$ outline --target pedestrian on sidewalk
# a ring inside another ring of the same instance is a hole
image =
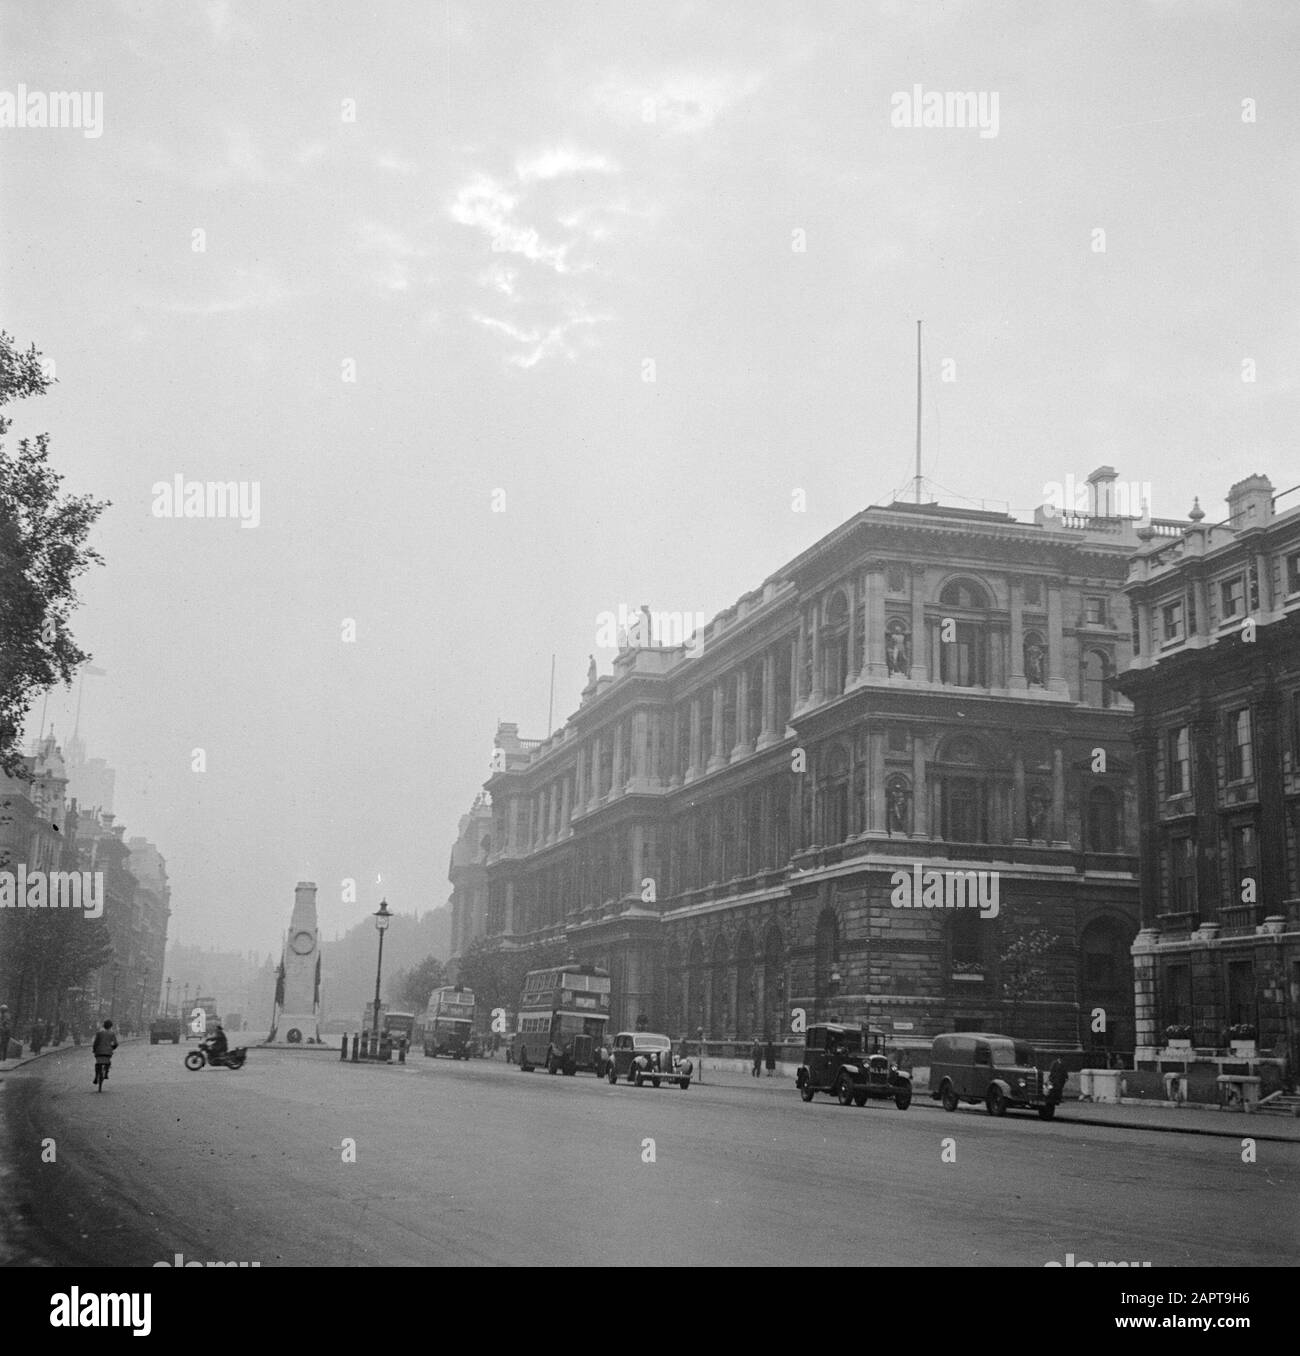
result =
[[[760,1076],[763,1054],[763,1050],[755,1034],[753,1041],[751,1052],[752,1066],[752,1076],[756,1078]]]
[[[765,1060],[767,1076],[770,1077],[774,1074],[776,1063],[776,1047],[769,1033],[767,1040],[765,1052]]]
[[[0,1063],[8,1058],[8,1048],[11,1037],[11,1023],[8,1005],[0,1004]]]

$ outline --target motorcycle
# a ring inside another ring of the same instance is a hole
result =
[[[192,1071],[200,1070],[207,1065],[237,1069],[241,1068],[246,1060],[247,1048],[228,1049],[223,1055],[213,1055],[209,1041],[203,1041],[197,1049],[186,1054],[184,1061],[185,1067]]]

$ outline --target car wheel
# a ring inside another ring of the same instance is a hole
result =
[[[852,1104],[855,1096],[853,1087],[850,1081],[845,1078],[841,1078],[837,1088],[837,1095],[840,1106],[848,1106]]]
[[[994,1086],[989,1089],[986,1098],[986,1110],[991,1116],[1000,1117],[1005,1115],[1007,1105],[1005,1097],[999,1088]]]
[[[634,1076],[635,1086],[640,1089],[643,1085],[643,1076],[639,1073]]]
[[[651,1081],[653,1088],[659,1088],[661,1081],[659,1077],[653,1077]]]
[[[684,1091],[688,1089],[690,1085],[691,1078],[687,1077],[683,1078],[679,1086]]]
[[[895,1103],[897,1108],[901,1111],[906,1111],[910,1105],[912,1097],[912,1091],[909,1087],[901,1090],[895,1095]]]
[[[609,1084],[612,1086],[617,1083],[617,1075],[615,1069],[611,1067],[607,1076]]]
[[[812,1101],[814,1096],[814,1089],[806,1084],[799,1089],[802,1100],[807,1103]]]
[[[950,1082],[945,1081],[941,1087],[941,1103],[944,1110],[948,1112],[955,1112],[959,1105],[959,1100]]]
[[[854,1094],[854,1104],[858,1107],[864,1107],[867,1100],[867,1094],[864,1090]]]
[[[173,1044],[179,1044],[179,1036],[175,1036],[177,1037],[173,1037]]]
[[[1048,1120],[1053,1119],[1055,1108],[1055,1104],[1046,1104],[1038,1107],[1038,1114],[1041,1119]]]

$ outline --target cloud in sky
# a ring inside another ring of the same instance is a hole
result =
[[[460,186],[447,210],[450,219],[479,232],[479,247],[493,256],[477,273],[478,285],[493,295],[493,314],[484,301],[469,311],[472,319],[506,342],[508,363],[526,369],[553,355],[574,359],[579,349],[594,342],[589,330],[600,321],[587,296],[576,289],[576,277],[597,269],[591,248],[609,236],[608,217],[627,212],[625,195],[609,191],[623,172],[611,156],[562,143],[518,155],[512,173],[501,178],[479,170]]]
[[[709,130],[723,117],[756,92],[764,83],[764,74],[758,71],[696,70],[682,68],[670,71],[651,79],[630,78],[617,73],[609,75],[589,91],[589,103],[624,125],[644,124],[675,134],[695,135]]]

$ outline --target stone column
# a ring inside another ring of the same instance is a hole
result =
[[[724,706],[724,692],[722,680],[714,683],[712,691],[713,714],[711,736],[712,734],[712,747],[710,757],[705,770],[711,772],[726,765],[726,753],[723,746],[724,728],[723,710]]]
[[[865,626],[866,632],[865,642],[866,672],[871,679],[881,679],[887,677],[885,624],[885,577],[883,564],[876,562],[870,566],[865,578],[866,600]],[[912,647],[915,652],[915,642]]]
[[[599,732],[592,737],[591,752],[591,795],[589,805],[593,808],[598,804],[601,796],[601,752],[602,736]]]
[[[926,578],[924,566],[914,565],[911,572],[912,604],[912,653],[911,676],[913,681],[928,681],[930,677],[929,648],[925,622],[925,594]]]
[[[611,735],[613,740],[611,797],[621,795],[624,789],[626,774],[624,758],[624,736],[625,722],[621,720],[612,727]]]
[[[1068,696],[1069,689],[1064,676],[1064,643],[1062,601],[1062,582],[1060,578],[1050,578],[1047,583],[1048,629],[1048,687],[1050,691]]]
[[[575,766],[575,807],[577,811],[585,810],[588,800],[587,783],[588,761],[588,751],[586,747],[580,747],[578,751]]]
[[[1013,789],[1011,813],[1012,820],[1011,831],[1012,841],[1019,844],[1027,842],[1026,833],[1026,784],[1023,751],[1016,746],[1013,757]]]
[[[868,809],[867,831],[874,833],[883,833],[886,829],[887,807],[885,789],[885,754],[886,732],[876,727],[869,734],[869,756],[867,797]]]
[[[1008,686],[1012,691],[1023,692],[1027,690],[1027,681],[1024,669],[1023,583],[1019,577],[1013,576],[1010,581],[1010,645]],[[1018,836],[1019,830],[1013,836]]]
[[[561,785],[561,823],[560,828],[561,834],[567,834],[570,830],[570,821],[572,812],[571,797],[571,787],[572,781],[570,773],[566,772],[563,777]]]
[[[776,655],[774,649],[770,648],[763,654],[762,726],[755,748],[761,750],[779,741],[780,736],[776,726]]]
[[[929,797],[926,764],[926,754],[929,741],[928,737],[923,737],[918,731],[913,734],[913,768],[912,829],[914,836],[926,837],[930,835]]]
[[[649,713],[644,709],[638,709],[633,714],[631,724],[632,754],[632,784],[634,789],[642,790],[647,787],[649,779],[648,753],[649,733]]]
[[[847,644],[848,650],[846,668],[845,692],[857,684],[860,674],[858,659],[859,603],[861,597],[862,583],[859,572],[855,570],[849,577],[849,622],[847,636]]]
[[[823,664],[824,660],[822,641],[821,608],[822,599],[816,599],[812,611],[812,629],[811,634],[812,656],[812,667],[810,703],[814,707],[820,706],[825,699]]]
[[[754,751],[748,737],[749,705],[750,698],[749,689],[749,673],[747,664],[742,666],[736,671],[737,693],[736,711],[737,715],[737,738],[730,755],[732,760],[745,756]]]
[[[1052,831],[1054,842],[1059,845],[1067,844],[1066,817],[1066,791],[1062,748],[1058,744],[1053,750],[1052,817]]]
[[[805,656],[808,643],[807,632],[807,618],[801,609],[799,620],[799,624],[794,644],[794,662],[792,674],[792,687],[793,691],[792,704],[793,710],[797,712],[805,704],[806,694],[804,684]]]
[[[1196,626],[1195,633],[1188,626],[1187,637],[1189,641],[1193,634],[1197,634],[1208,636],[1212,634],[1209,609],[1209,591],[1207,582],[1203,575],[1197,574],[1192,581],[1196,610]]]
[[[683,782],[689,782],[701,776],[702,764],[701,760],[702,754],[701,743],[702,729],[701,696],[697,694],[690,698],[689,705],[689,760]]]

